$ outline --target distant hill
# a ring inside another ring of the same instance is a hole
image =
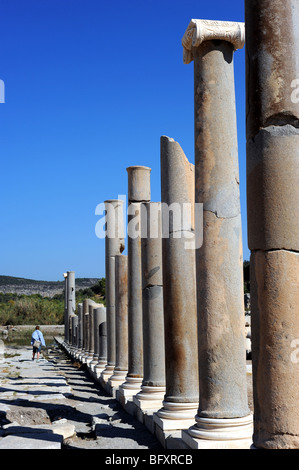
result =
[[[57,294],[61,294],[64,290],[64,280],[60,281],[47,281],[35,280],[23,278],[8,276],[0,275],[0,293],[12,293],[28,295],[39,294],[44,297],[52,297]],[[92,286],[98,282],[98,278],[76,278],[75,281],[75,287],[76,291],[80,289],[84,289]]]

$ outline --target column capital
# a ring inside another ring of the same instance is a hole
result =
[[[224,40],[233,44],[235,50],[243,48],[245,41],[245,23],[222,21],[206,20],[192,19],[187,28],[182,39],[183,50],[183,60],[185,64],[189,64],[193,59],[192,48],[200,46],[204,41],[213,40]]]

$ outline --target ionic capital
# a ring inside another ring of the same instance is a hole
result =
[[[193,60],[192,48],[200,46],[204,41],[213,40],[224,40],[233,44],[235,50],[240,49],[244,46],[245,40],[245,23],[221,21],[205,20],[192,19],[182,39],[183,51],[183,60],[186,65]]]

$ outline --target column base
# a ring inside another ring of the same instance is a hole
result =
[[[116,366],[112,365],[106,365],[104,369],[101,374],[101,380],[104,384],[108,383],[109,378],[113,375],[114,367]]]
[[[99,379],[101,375],[105,368],[106,364],[106,362],[100,363],[102,362],[98,362],[94,367],[94,373],[96,378]]]
[[[192,449],[250,449],[252,445],[253,423],[253,415],[249,415],[241,418],[224,419],[204,418],[196,416],[196,424],[190,427],[189,429],[182,432],[182,440]]]
[[[194,420],[198,409],[198,403],[183,403],[171,402],[163,401],[163,407],[158,412],[153,414],[155,423],[164,431],[173,430],[178,430],[187,429],[194,424]]]
[[[125,382],[128,371],[126,370],[116,370],[114,369],[113,375],[108,379],[108,383],[109,383],[111,387],[116,387],[121,385]]]
[[[165,387],[151,386],[141,386],[141,390],[137,394],[133,396],[133,401],[141,410],[145,411],[150,410],[155,411],[161,408],[164,399],[165,393]]]

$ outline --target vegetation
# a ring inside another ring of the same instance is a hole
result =
[[[51,298],[47,297],[43,297],[39,294],[25,295],[20,295],[12,293],[0,293],[0,325],[31,325],[40,324],[49,325],[64,324],[64,293],[56,295]],[[97,302],[105,303],[105,279],[103,278],[89,288],[83,289],[76,291],[76,304],[83,302],[84,299],[90,298]]]

